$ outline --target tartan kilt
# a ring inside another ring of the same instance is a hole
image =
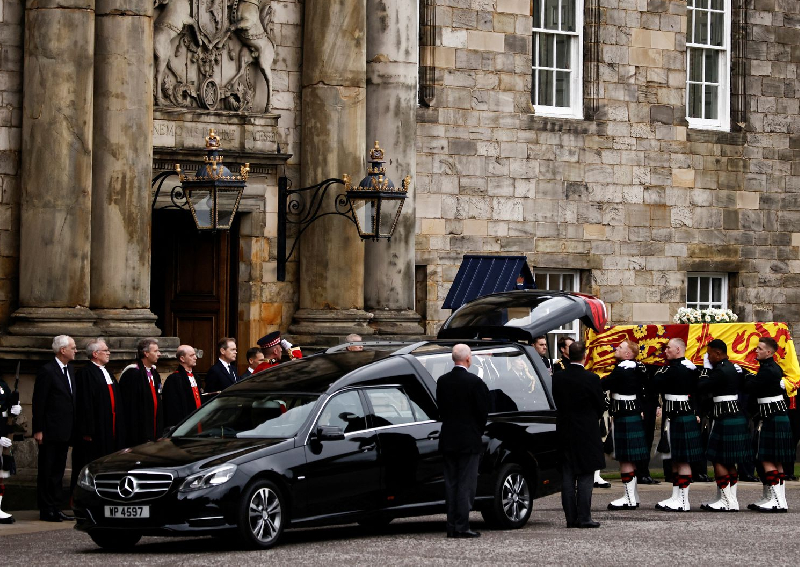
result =
[[[747,419],[741,414],[735,414],[714,419],[709,438],[707,452],[707,458],[712,462],[728,465],[739,464],[752,460],[752,440]]]
[[[794,461],[795,457],[795,451],[790,423],[788,415],[784,414],[778,414],[762,420],[760,430],[756,435],[757,441],[757,459],[761,461],[770,461],[776,463],[780,463]]]
[[[613,418],[614,448],[614,457],[617,461],[624,462],[635,462],[647,460],[649,457],[649,449],[646,444],[642,420],[639,415],[633,415],[629,416],[616,416]]]
[[[670,451],[672,462],[679,462],[688,463],[705,460],[705,457],[702,445],[701,432],[694,413],[675,417],[669,419],[670,435],[669,439],[670,443]]]

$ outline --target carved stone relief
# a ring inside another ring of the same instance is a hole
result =
[[[155,0],[156,10],[154,26],[155,102],[158,107],[178,107],[260,113],[269,111],[272,86],[271,69],[275,54],[272,19],[273,11],[270,0]]]

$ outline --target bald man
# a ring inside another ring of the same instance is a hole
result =
[[[468,371],[471,364],[471,350],[466,344],[458,344],[453,347],[452,354],[454,369],[440,377],[437,383],[437,398],[442,424],[439,446],[444,458],[444,476],[447,510],[447,538],[471,538],[480,537],[480,533],[469,529],[469,515],[475,496],[480,458],[483,448],[482,438],[490,405],[489,391],[485,383],[477,376]]]
[[[196,349],[189,345],[180,345],[176,353],[176,358],[179,363],[177,370],[170,375],[165,381],[162,392],[162,398],[164,409],[164,426],[168,427],[176,425],[182,421],[185,417],[201,406],[201,391],[193,374],[193,370],[197,362],[197,356]]]

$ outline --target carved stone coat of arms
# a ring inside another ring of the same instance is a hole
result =
[[[157,107],[178,107],[260,113],[269,111],[272,86],[271,69],[275,54],[272,23],[273,11],[270,0],[155,0],[156,8],[154,27],[155,101]]]

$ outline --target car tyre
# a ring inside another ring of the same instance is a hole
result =
[[[522,467],[513,463],[509,463],[502,466],[496,474],[492,502],[485,508],[481,510],[484,520],[492,527],[503,529],[519,529],[526,524],[531,515],[533,498],[529,482]]]
[[[140,533],[117,530],[92,530],[88,534],[94,542],[100,547],[105,550],[112,551],[125,551],[134,547],[140,540],[142,536]]]
[[[246,546],[257,549],[268,549],[277,544],[283,532],[287,519],[285,503],[282,493],[276,484],[268,480],[260,480],[251,484],[244,492],[239,509],[238,524],[239,534]]]

